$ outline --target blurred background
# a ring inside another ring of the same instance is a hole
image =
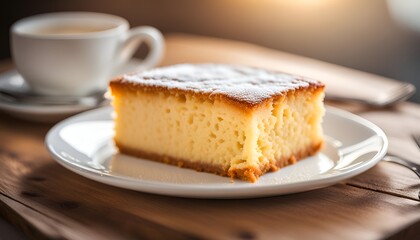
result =
[[[9,42],[9,29],[12,23],[22,18],[35,14],[58,11],[93,11],[114,14],[128,19],[132,26],[141,25],[155,26],[165,34],[177,32],[216,37],[243,41],[332,63],[412,83],[420,90],[420,0],[257,0],[118,0],[75,0],[71,1],[61,0],[46,0],[32,1],[14,0],[2,5],[0,12],[0,59],[10,59]],[[410,101],[420,102],[420,95],[419,91]]]

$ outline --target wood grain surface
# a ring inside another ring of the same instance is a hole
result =
[[[420,202],[417,197],[420,187],[420,180],[410,171],[398,165],[382,162],[370,170],[350,180],[319,190],[283,196],[254,199],[232,200],[203,200],[160,196],[121,189],[92,181],[67,170],[55,162],[45,149],[44,137],[52,125],[35,123],[16,119],[0,112],[0,215],[19,228],[30,238],[63,239],[309,239],[371,239],[394,238],[416,239],[420,234]],[[389,109],[371,109],[357,105],[344,105],[329,103],[354,112],[378,124],[388,135],[390,142],[390,152],[420,163],[420,151],[411,139],[410,134],[414,132],[420,133],[420,105],[405,103]],[[190,52],[191,61],[215,61],[235,63],[235,58],[217,58],[207,55],[202,55],[196,46],[201,44],[206,48],[210,47],[206,39],[189,36],[174,35],[167,38],[168,52],[163,64],[171,64],[187,60],[182,55],[186,52]],[[271,54],[264,51],[254,52],[252,45],[243,46],[238,43],[238,49],[233,49],[244,54],[250,52],[257,59],[263,58],[269,62]],[[236,46],[232,42],[210,39],[216,41],[215,50],[219,46]],[[0,63],[0,70],[7,68],[8,63]],[[170,47],[176,41],[176,49]]]

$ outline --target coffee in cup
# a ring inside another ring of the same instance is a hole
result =
[[[81,96],[98,91],[105,91],[114,71],[129,60],[142,42],[146,43],[149,48],[149,52],[145,59],[141,62],[139,68],[149,68],[157,65],[163,55],[164,47],[163,35],[156,29],[148,26],[137,27],[130,29],[127,20],[117,16],[102,13],[82,12],[60,12],[37,15],[23,19],[12,25],[11,32],[11,40],[12,56],[18,71],[34,92],[46,95],[64,95]]]

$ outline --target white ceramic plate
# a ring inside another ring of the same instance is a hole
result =
[[[57,122],[77,113],[91,109],[94,107],[76,104],[72,105],[44,105],[24,103],[16,103],[4,100],[0,98],[0,110],[5,112],[18,118],[36,122],[44,122],[46,123]],[[9,89],[16,92],[26,93],[31,90],[17,70],[14,69],[0,74],[0,89]],[[141,61],[137,59],[133,58],[129,62],[118,69],[113,75],[120,75],[124,73],[138,71]],[[101,106],[106,105],[106,101]]]
[[[352,177],[365,171],[374,166],[386,154],[388,143],[387,138],[381,129],[368,121],[347,112],[328,107],[323,125],[326,136],[326,147],[317,155],[300,161],[296,164],[264,175],[255,183],[251,183],[238,180],[232,182],[229,178],[164,164],[119,154],[113,144],[113,123],[111,119],[112,107],[105,107],[80,114],[63,121],[52,128],[46,138],[46,144],[49,151],[59,164],[85,177],[110,185],[144,192],[174,196],[200,198],[247,198],[287,194],[311,190],[328,186]]]

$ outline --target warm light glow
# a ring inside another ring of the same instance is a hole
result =
[[[264,2],[268,2],[272,3],[275,2],[284,5],[321,5],[330,4],[338,1],[326,0],[261,0],[259,1],[255,1],[260,4],[262,1]]]
[[[322,4],[326,2],[328,2],[328,0],[295,0],[291,1],[287,1],[290,2],[300,4]]]
[[[243,3],[254,6],[258,8],[262,6],[271,6],[275,9],[287,9],[292,14],[300,14],[308,12],[317,12],[321,10],[329,10],[333,9],[339,5],[343,5],[341,1],[333,0],[260,0],[258,1],[252,0],[247,1],[249,2]]]

